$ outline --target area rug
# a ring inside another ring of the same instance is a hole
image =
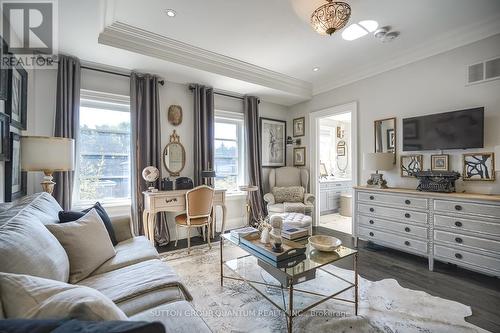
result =
[[[472,314],[470,307],[456,302],[432,296],[424,292],[402,288],[394,278],[373,282],[359,276],[359,316],[354,316],[354,304],[333,300],[328,301],[294,319],[293,332],[343,332],[347,333],[374,332],[431,333],[435,332],[466,333],[487,331],[466,322],[464,318]],[[214,332],[287,332],[286,317],[268,301],[244,282],[232,280],[224,280],[224,287],[220,286],[220,268],[219,243],[215,243],[210,250],[206,245],[191,248],[190,256],[185,249],[162,254],[161,258],[175,269],[194,298],[193,305],[198,313]],[[331,290],[340,290],[342,283],[323,272],[319,272],[314,280],[300,284],[300,288],[324,294],[331,294]],[[263,270],[242,265],[241,269],[256,278],[274,284],[275,280]],[[300,308],[319,299],[305,294],[295,293],[294,298],[294,308]],[[327,270],[352,282],[354,272],[328,264]],[[225,260],[232,259],[245,253],[237,247],[226,243],[224,247]],[[263,291],[278,304],[283,301],[282,289],[261,287]],[[349,290],[339,296],[345,299],[353,299],[353,291]],[[230,270],[225,267],[225,275],[231,275]]]

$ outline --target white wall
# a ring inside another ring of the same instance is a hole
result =
[[[495,145],[500,145],[500,80],[469,86],[465,84],[465,73],[467,65],[500,55],[500,34],[487,39],[389,71],[316,96],[312,100],[290,107],[289,129],[293,119],[320,110],[354,101],[358,102],[358,120],[359,164],[361,169],[363,152],[373,152],[374,148],[373,122],[379,119],[397,116],[397,137],[398,155],[401,154],[402,130],[402,118],[469,108],[477,106],[485,106],[485,151],[491,151]],[[459,181],[457,185],[459,191],[465,190],[470,192],[489,193],[499,193],[498,179],[496,183],[486,182],[467,182]],[[385,173],[390,186],[416,188],[418,180],[399,177],[399,155],[398,163],[394,170]],[[452,150],[443,152],[451,155],[451,169],[462,172],[461,155],[464,151]],[[424,152],[424,169],[430,168],[430,155],[440,152]],[[368,171],[358,170],[359,182],[363,183],[370,176]],[[302,142],[309,147],[309,132]],[[307,122],[306,129],[310,128]]]

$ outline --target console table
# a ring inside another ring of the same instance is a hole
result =
[[[151,192],[147,191],[143,192],[144,198],[143,225],[144,235],[154,244],[154,234],[156,218],[157,213],[164,212],[182,212],[186,210],[186,192],[189,190],[173,190],[171,191],[163,191]],[[214,208],[218,206],[222,208],[223,215],[222,220],[222,233],[224,232],[227,212],[225,202],[226,190],[220,189],[216,189],[215,191],[213,203]],[[213,218],[212,236],[213,238],[215,235],[215,218]]]
[[[492,195],[465,193],[436,193],[397,188],[379,189],[364,187],[355,187],[353,196],[355,209],[353,237],[368,240],[374,243],[423,256],[428,258],[429,270],[433,270],[434,260],[451,263],[468,269],[495,276],[500,276],[500,195]]]

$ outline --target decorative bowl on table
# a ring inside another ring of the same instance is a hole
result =
[[[335,237],[324,235],[317,235],[309,237],[308,241],[311,246],[315,249],[319,251],[326,252],[332,252],[336,250],[342,244],[341,240]]]

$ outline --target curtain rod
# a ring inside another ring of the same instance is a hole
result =
[[[104,73],[122,76],[131,78],[130,77],[130,74],[127,74],[113,71],[109,70],[92,67],[84,65],[81,65],[81,68]],[[160,85],[164,86],[165,81],[163,79],[158,81]]]
[[[218,95],[241,100],[244,100],[244,97],[232,94],[215,91],[214,90],[214,95]],[[194,87],[191,83],[189,86],[189,90],[191,91],[194,90]],[[260,100],[258,102],[260,105]]]

